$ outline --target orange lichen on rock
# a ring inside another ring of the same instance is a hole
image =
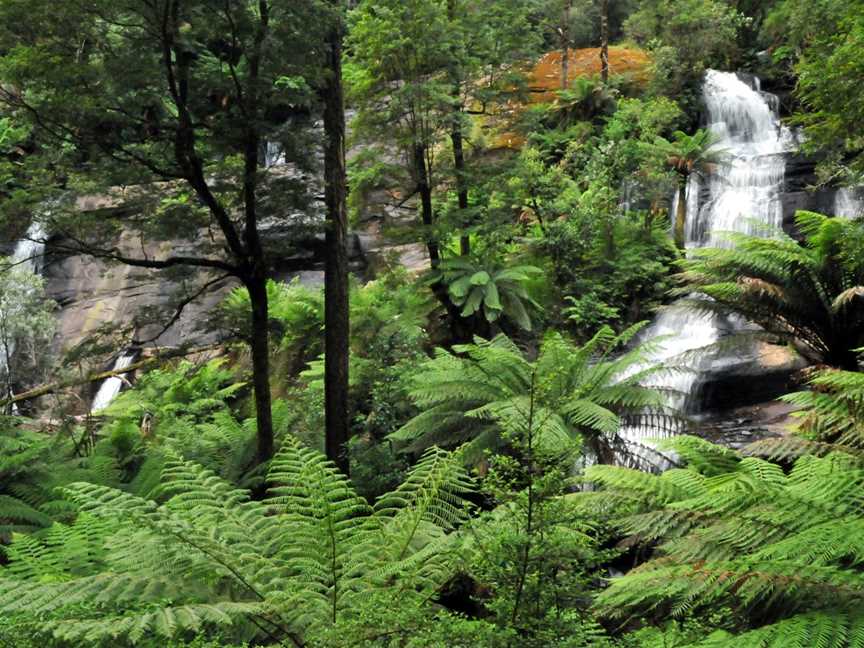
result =
[[[542,56],[534,66],[525,72],[528,90],[527,104],[553,103],[556,99],[556,94],[561,88],[561,67],[562,55],[561,51],[553,51]],[[634,84],[638,86],[647,84],[650,79],[650,56],[641,49],[614,46],[609,48],[609,58],[610,76],[625,76]],[[601,71],[600,48],[573,49],[569,51],[568,85],[578,78],[599,77]],[[525,107],[526,103],[509,101],[499,107],[493,120],[503,126],[495,138],[496,147],[505,148],[520,148],[524,143],[524,137],[508,130],[507,123],[512,124]]]
[[[530,91],[530,102],[535,103],[547,103],[555,100],[555,92],[561,89],[561,70],[562,54],[560,50],[545,54],[528,74],[528,83]],[[641,84],[647,83],[650,78],[650,59],[647,53],[640,49],[621,47],[609,47],[609,61],[610,75],[622,75],[630,77],[634,83]],[[569,50],[568,85],[577,78],[599,76],[601,71],[600,48]]]

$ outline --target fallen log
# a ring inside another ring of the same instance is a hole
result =
[[[42,396],[54,393],[60,390],[123,375],[141,369],[150,368],[170,359],[203,353],[221,348],[223,344],[214,344],[203,347],[171,349],[164,351],[157,355],[148,356],[121,369],[96,372],[92,372],[82,377],[71,378],[42,385],[16,395],[12,395],[0,401],[0,408],[5,408],[12,404],[33,399]]]

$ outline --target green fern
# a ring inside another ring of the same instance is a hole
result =
[[[698,248],[683,264],[681,295],[688,295],[695,290],[712,298],[691,300],[694,308],[712,311],[733,311],[760,325],[767,331],[790,341],[799,341],[811,359],[845,369],[857,369],[857,354],[853,350],[864,345],[864,289],[864,256],[860,251],[861,224],[856,221],[800,211],[796,217],[796,225],[805,238],[803,245],[779,229],[765,230],[766,237],[741,234],[728,234],[732,248]]]
[[[525,429],[530,414],[538,444],[558,445],[582,437],[607,457],[611,448],[625,446],[618,433],[626,417],[631,422],[652,413],[666,413],[664,394],[659,390],[642,386],[648,378],[669,370],[645,362],[650,348],[644,346],[618,353],[642,327],[638,324],[618,336],[609,328],[603,328],[585,345],[577,347],[555,333],[544,340],[537,361],[530,362],[510,339],[500,334],[491,341],[477,340],[476,344],[454,347],[454,353],[441,350],[414,375],[410,397],[422,412],[389,437],[411,452],[437,445],[457,445],[470,440],[474,452],[484,447],[501,445],[507,438]]]
[[[601,466],[590,467],[585,475],[600,491],[571,496],[582,501],[582,506],[612,516],[628,544],[653,548],[655,556],[623,577],[615,579],[596,601],[598,612],[613,619],[699,618],[726,606],[750,621],[740,634],[717,633],[699,646],[860,646],[864,580],[858,567],[864,562],[864,470],[845,453],[831,453],[823,457],[803,456],[787,474],[779,465],[754,457],[743,458],[699,440],[684,437],[667,441],[687,463],[687,467],[654,476],[626,469]]]
[[[103,484],[121,485],[121,472],[117,457],[108,443],[97,443],[90,453],[83,456],[75,435],[82,433],[77,429],[47,434],[28,429],[33,423],[5,418],[0,421],[0,556],[6,552],[4,546],[13,533],[41,533],[56,520],[69,521],[74,515],[74,507],[68,502],[58,497],[56,489],[74,481],[85,480]]]
[[[455,569],[447,549],[453,537],[449,532],[465,518],[464,495],[472,489],[457,456],[431,450],[411,472],[405,484],[372,507],[354,493],[345,477],[319,454],[287,441],[270,465],[268,498],[258,502],[215,474],[168,451],[158,495],[162,504],[115,489],[84,483],[69,486],[64,493],[83,512],[72,526],[53,525],[47,539],[16,536],[10,548],[11,566],[0,576],[0,611],[24,627],[34,626],[63,645],[104,642],[119,645],[229,627],[247,639],[268,639],[300,645],[354,614],[368,596],[388,597],[392,605],[424,606]],[[66,555],[82,556],[73,566],[62,561]]]
[[[487,323],[493,323],[502,318],[509,319],[520,328],[529,331],[533,328],[529,309],[540,310],[540,306],[529,296],[525,286],[532,277],[543,273],[539,268],[532,266],[498,267],[480,263],[476,260],[463,257],[445,259],[432,274],[430,280],[433,284],[440,282],[446,285],[448,297],[455,307],[461,310],[461,318],[472,318],[481,314]]]

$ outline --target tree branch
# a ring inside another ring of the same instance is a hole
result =
[[[97,258],[111,260],[135,267],[140,267],[154,269],[165,269],[180,266],[187,266],[218,269],[232,276],[240,276],[239,268],[223,260],[204,257],[175,256],[159,259],[138,258],[126,256],[115,250],[108,250],[95,247],[67,233],[63,233],[65,237],[74,241],[78,246],[69,246],[58,243],[53,244],[54,248],[68,253],[83,254]]]
[[[156,341],[170,329],[180,318],[186,307],[196,300],[213,286],[233,276],[232,274],[223,274],[207,282],[194,293],[186,297],[176,306],[175,311],[171,318],[161,329],[156,335],[144,340],[139,340],[133,339],[132,346],[143,346]]]

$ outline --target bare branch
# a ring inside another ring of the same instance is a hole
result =
[[[229,274],[223,274],[207,282],[194,293],[186,297],[176,306],[175,311],[171,318],[161,329],[156,335],[144,340],[132,340],[132,346],[143,346],[155,342],[171,328],[180,318],[186,307],[191,304],[215,285],[228,279],[234,275]]]

